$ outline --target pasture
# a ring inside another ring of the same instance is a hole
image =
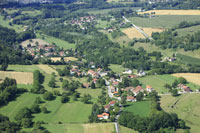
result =
[[[144,39],[145,38],[142,33],[139,32],[136,28],[132,27],[132,28],[123,29],[122,32],[126,34],[130,39],[137,38],[143,38]]]
[[[198,26],[193,26],[185,28],[177,29],[175,30],[178,32],[178,36],[185,36],[189,34],[190,34],[190,35],[195,33],[199,31],[200,31],[200,25],[196,25]]]
[[[5,79],[6,77],[16,79],[17,84],[32,84],[33,82],[33,73],[27,72],[12,72],[4,71],[0,71],[0,79]]]
[[[200,15],[200,10],[148,10],[150,11],[140,12],[139,13],[139,14],[143,14],[147,13],[150,14],[154,14],[155,12],[155,15]]]
[[[37,33],[36,36],[37,34],[37,38],[41,39],[51,44],[54,43],[59,47],[62,47],[64,49],[74,49],[76,45],[65,41],[54,37],[42,34]]]
[[[44,71],[45,73],[50,74],[54,73],[57,74],[57,71],[49,66],[47,65],[37,65],[40,69]]]
[[[182,62],[184,64],[189,64],[196,65],[200,65],[200,59],[186,55],[181,54],[177,54],[176,57],[177,57],[181,60],[179,61]]]
[[[11,71],[22,72],[34,72],[36,70],[40,70],[42,72],[40,68],[39,69],[38,65],[9,65],[7,69],[7,71]]]
[[[173,76],[178,77],[183,77],[188,81],[198,85],[200,85],[200,74],[198,73],[178,73],[176,74],[172,74]]]
[[[148,116],[149,113],[151,108],[151,104],[150,101],[139,101],[137,102],[127,103],[127,105],[125,105],[124,111],[132,112],[133,114],[138,115],[144,117],[144,116]]]
[[[168,95],[162,96],[161,101],[161,105],[162,109],[166,111],[167,112],[171,113],[175,113],[177,114],[179,118],[183,119],[186,123],[186,126],[188,126],[191,128],[190,131],[192,133],[198,133],[200,129],[200,118],[199,114],[200,106],[197,105],[200,105],[200,93],[196,93],[198,94],[183,94],[177,97],[172,97],[174,96]],[[173,105],[173,109],[172,107]]]
[[[184,21],[191,22],[200,21],[200,17],[195,15],[160,15],[162,16],[157,16],[152,18],[148,18],[134,17],[128,18],[131,22],[140,27],[155,28],[170,28],[175,26],[179,24],[180,22]]]
[[[138,131],[136,131],[133,129],[125,127],[120,125],[119,127],[120,131],[120,133],[138,133]]]

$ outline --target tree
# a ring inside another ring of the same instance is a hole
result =
[[[32,122],[33,123],[31,118],[23,118],[22,121],[22,123],[21,123],[24,128],[30,128],[32,126]]]
[[[81,100],[83,102],[86,104],[90,103],[89,100],[91,100],[91,95],[89,94],[84,94],[84,95]]]
[[[7,62],[6,62],[1,65],[1,69],[2,71],[6,71],[6,70],[8,66]]]
[[[178,83],[185,84],[187,83],[187,80],[185,78],[181,77],[178,78]]]
[[[171,90],[172,96],[176,97],[174,96],[178,96],[178,90],[177,89],[173,89]]]
[[[69,101],[70,99],[66,93],[63,93],[61,97],[61,103],[65,103]]]
[[[38,104],[33,104],[30,109],[32,113],[40,113],[40,108]]]
[[[50,92],[46,92],[43,94],[43,98],[46,100],[50,100],[49,101],[54,99],[54,97],[52,93]]]
[[[142,100],[144,96],[145,95],[141,92],[139,92],[136,97],[137,102],[138,101],[142,101]]]
[[[93,81],[91,84],[91,88],[94,89],[96,88],[95,83]]]
[[[34,103],[37,104],[43,103],[42,102],[42,101],[40,97],[38,97],[36,98]]]
[[[165,84],[164,87],[167,89],[171,89],[172,88],[169,84]]]
[[[186,125],[185,126],[185,121],[181,120],[179,122],[179,127],[183,129],[185,129]]]
[[[44,106],[41,107],[41,112],[44,113],[48,113],[48,111],[46,107]]]

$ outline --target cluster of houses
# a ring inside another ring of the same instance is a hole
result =
[[[32,56],[36,58],[41,57],[51,57],[53,56],[62,57],[66,56],[67,52],[63,50],[58,50],[56,45],[52,45],[47,43],[48,44],[42,44],[38,43],[36,44],[31,43],[27,44],[24,48],[23,46],[24,51],[29,52]]]
[[[114,101],[110,101],[109,104],[105,105],[104,108],[104,112],[102,114],[98,114],[97,116],[99,120],[105,119],[105,120],[109,118],[109,113],[108,113],[112,106],[113,107],[114,107],[116,102]]]
[[[95,22],[93,21],[96,20],[96,16],[90,15],[91,16],[87,16],[81,17],[77,19],[72,19],[70,23],[71,24],[78,25],[82,27],[82,29],[86,29],[82,26],[82,24],[87,23]]]
[[[172,62],[176,60],[176,57],[166,57],[160,62]]]

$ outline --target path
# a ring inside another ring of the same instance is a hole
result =
[[[134,24],[132,23],[131,22],[132,21],[128,20],[124,15],[123,18],[126,22],[130,22],[131,23],[133,27],[137,29],[140,33],[144,35],[144,37],[148,38],[148,39],[152,40],[154,39],[147,34],[140,28]]]
[[[115,122],[114,124],[115,124],[116,133],[120,133],[119,130],[118,123]]]

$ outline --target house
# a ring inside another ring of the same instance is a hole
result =
[[[66,56],[64,51],[60,51],[59,54],[59,56],[64,57],[62,56]]]
[[[129,70],[124,71],[123,74],[132,74],[132,70],[129,69]]]
[[[132,87],[126,87],[124,90],[128,92],[130,90],[131,91],[135,88],[131,86]]]
[[[98,115],[97,114],[98,119],[102,120],[103,119],[108,119],[109,118],[109,114],[107,113],[103,113]]]
[[[128,75],[128,78],[132,78],[131,79],[139,77],[136,75]]]
[[[113,84],[113,86],[117,86],[119,83],[120,82],[115,81],[111,84]]]
[[[115,101],[110,101],[109,104],[110,106],[114,106],[115,105]]]
[[[145,76],[147,74],[142,70],[140,70],[137,75],[140,76]]]
[[[108,104],[104,106],[105,113],[106,112],[108,112],[110,108],[110,105]]]
[[[185,86],[183,86],[183,91],[186,92],[191,92],[193,91],[189,88],[191,87]]]
[[[96,84],[98,79],[97,78],[93,78],[93,82]]]
[[[127,100],[125,101],[131,102],[135,102],[136,100],[136,98],[132,96],[127,96]]]
[[[83,83],[83,87],[85,88],[89,88],[90,86],[90,84],[88,83]]]
[[[152,92],[153,90],[153,89],[150,85],[146,85],[146,91],[148,92]]]
[[[143,92],[145,90],[140,86],[138,86],[133,90],[132,91],[135,96],[138,96],[136,95],[140,92]]]

